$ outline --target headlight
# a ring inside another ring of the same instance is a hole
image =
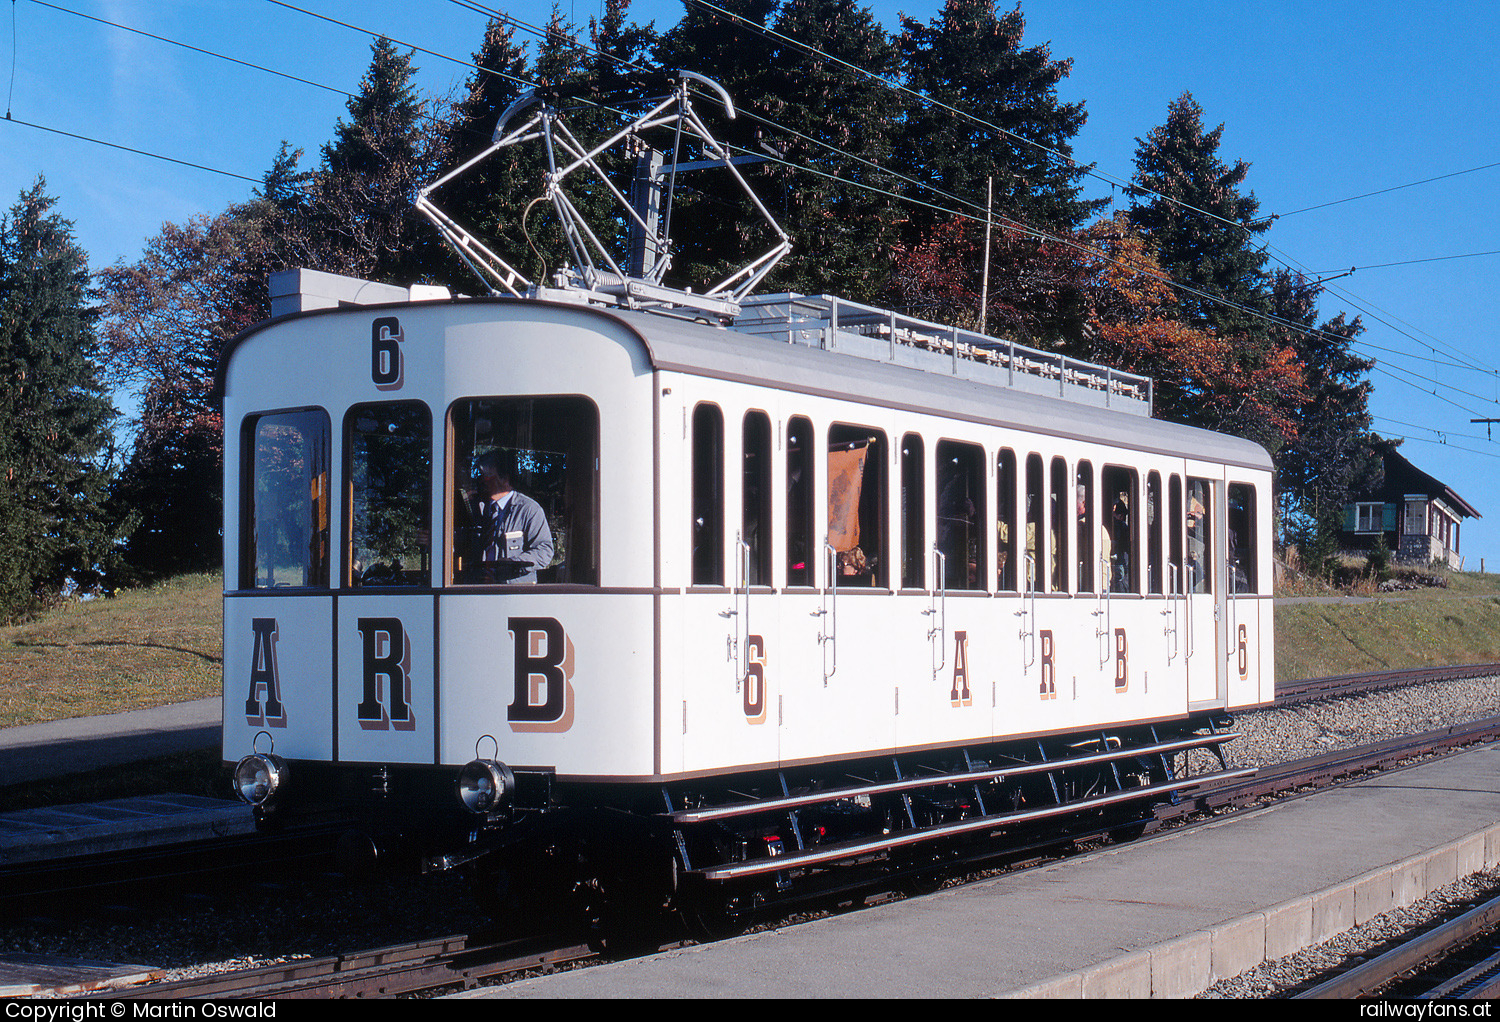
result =
[[[234,772],[234,786],[241,799],[254,807],[262,807],[269,804],[286,779],[286,764],[279,756],[256,753],[239,760]]]
[[[465,765],[460,772],[457,783],[457,796],[469,812],[480,814],[499,808],[509,799],[515,784],[513,773],[506,765],[492,760],[477,759]]]

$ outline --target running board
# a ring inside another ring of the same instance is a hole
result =
[[[1235,732],[1202,736],[1122,750],[1056,760],[1031,762],[956,774],[943,774],[878,783],[857,787],[826,790],[802,795],[738,803],[713,808],[676,811],[667,816],[677,824],[701,823],[769,812],[789,811],[827,802],[949,785],[991,782],[1008,778],[1062,770],[1220,745],[1240,736]]]
[[[875,854],[922,843],[931,840],[1076,814],[1173,793],[1206,784],[1252,776],[1258,772],[1258,767],[1227,771],[1170,783],[1123,790],[1106,796],[1034,810],[989,816],[889,835],[876,840],[829,846],[731,865],[686,871],[710,881],[728,881],[767,873],[827,864],[843,859]],[[1072,761],[1056,761],[1053,766]]]

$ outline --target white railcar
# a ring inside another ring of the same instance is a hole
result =
[[[565,301],[468,299],[357,306],[278,317],[238,337],[226,357],[224,755],[263,821],[347,818],[369,852],[407,851],[426,865],[501,863],[531,891],[609,890],[612,901],[659,904],[687,889],[728,892],[716,910],[736,914],[841,861],[904,868],[1011,837],[1034,841],[1088,821],[1126,827],[1203,777],[1184,776],[1191,749],[1217,751],[1229,713],[1272,699],[1271,460],[1256,444],[1149,418],[1149,382],[835,300],[778,296],[750,301],[733,327]],[[493,450],[515,461],[516,488],[541,504],[555,544],[534,585],[497,584],[481,570],[468,514],[476,460]]]

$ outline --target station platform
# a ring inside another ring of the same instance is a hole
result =
[[[120,764],[217,747],[221,739],[221,698],[214,697],[153,708],[100,716],[65,719],[39,724],[0,729],[0,787],[62,776]]]
[[[1196,995],[1218,981],[1324,940],[1498,862],[1500,842],[1500,746],[1485,747],[1259,810],[1101,850],[1046,867],[875,908],[715,943],[453,995],[464,998],[985,998],[989,997],[1180,998]]]
[[[0,866],[104,853],[255,832],[251,808],[233,799],[227,789],[223,800],[180,794],[148,795],[81,805],[67,805],[8,812],[0,804]],[[144,710],[0,729],[0,788],[154,758],[218,747],[220,740],[220,699],[212,698]]]

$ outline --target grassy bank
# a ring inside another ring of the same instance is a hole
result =
[[[27,624],[0,629],[0,728],[148,707],[219,695],[222,651],[222,583],[219,574],[183,576],[153,587],[123,592],[114,598],[66,604]]]
[[[1500,575],[1444,571],[1437,574],[1449,584],[1444,588],[1428,588],[1344,599],[1335,604],[1284,602],[1276,607],[1277,681],[1395,668],[1500,661]]]

